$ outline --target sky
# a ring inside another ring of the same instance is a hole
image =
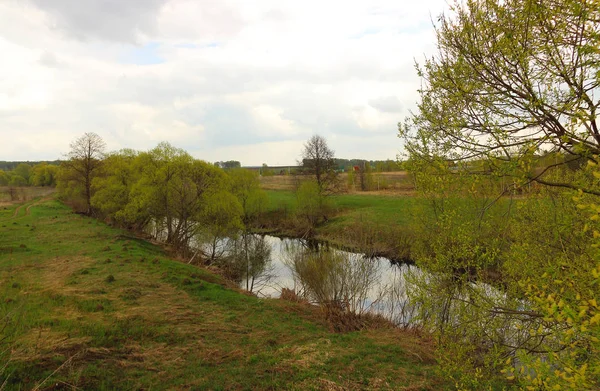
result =
[[[337,157],[377,160],[394,159],[402,150],[402,142],[397,136],[397,126],[416,106],[420,81],[414,66],[435,52],[435,31],[432,23],[447,7],[447,0],[106,0],[0,0],[0,161],[60,160],[69,150],[69,144],[86,132],[94,132],[102,137],[110,151],[126,148],[149,150],[164,140],[207,162],[237,160],[244,165],[293,165],[300,159],[303,145],[314,133],[324,137]]]

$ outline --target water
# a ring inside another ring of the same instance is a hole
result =
[[[340,253],[347,257],[353,266],[360,265],[369,268],[370,279],[372,280],[365,295],[360,297],[360,303],[356,304],[357,312],[372,312],[379,313],[398,324],[407,324],[415,311],[410,307],[407,296],[406,274],[420,272],[416,267],[404,264],[400,265],[384,257],[367,258],[362,254],[335,249],[335,253]],[[309,248],[313,250],[319,250],[328,245],[295,238],[281,238],[267,235],[263,237],[271,250],[271,255],[261,281],[255,282],[253,291],[257,296],[275,298],[279,297],[284,287],[298,293],[302,286],[295,277],[290,256],[290,248]],[[247,282],[245,278],[239,285],[246,290]]]

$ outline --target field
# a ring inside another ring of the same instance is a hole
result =
[[[373,189],[366,193],[381,192],[395,194],[414,194],[414,187],[409,174],[405,171],[399,171],[397,172],[372,173],[373,185]],[[309,176],[278,175],[260,176],[261,188],[268,190],[282,190],[293,191],[296,187],[298,182],[309,178]],[[340,184],[341,191],[346,192],[354,193],[357,189],[350,189],[348,185],[348,173],[341,173],[338,177]],[[355,188],[358,188],[358,178],[355,178]]]
[[[16,390],[85,389],[181,389],[250,390],[273,389],[309,389],[340,390],[344,389],[437,390],[446,386],[434,374],[431,342],[407,332],[390,328],[382,328],[346,333],[332,333],[318,308],[274,299],[265,300],[244,294],[215,274],[173,259],[161,248],[90,218],[75,214],[57,201],[36,199],[20,205],[13,204],[0,209],[0,314],[1,324],[0,383],[6,381],[6,389]],[[362,202],[349,198],[347,204]]]
[[[16,203],[20,203],[31,200],[38,197],[43,197],[51,194],[55,192],[55,189],[51,187],[16,187],[0,186],[0,208],[8,206]]]
[[[414,196],[376,192],[359,192],[334,195],[330,197],[330,216],[328,220],[316,228],[316,238],[361,252],[385,256],[390,258],[410,261],[410,250],[411,230],[410,226],[416,206],[423,200]],[[297,202],[295,194],[291,191],[285,191],[267,190],[269,201],[269,212],[272,217],[264,223],[270,230],[281,234],[295,236],[302,235],[297,226],[302,226],[294,216]]]

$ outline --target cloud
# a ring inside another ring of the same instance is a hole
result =
[[[397,113],[402,112],[402,105],[399,99],[395,96],[387,96],[383,97],[379,97],[374,99],[369,100],[369,105],[374,108],[384,113]]]
[[[424,0],[415,4],[388,0],[318,1],[264,0],[249,2],[242,0],[40,0],[16,1],[0,2],[0,51],[4,54],[0,69],[0,136],[11,143],[0,143],[0,157],[11,160],[55,159],[67,150],[70,142],[89,130],[100,134],[111,148],[149,149],[166,140],[208,161],[237,159],[246,164],[293,164],[298,158],[304,142],[313,134],[322,134],[339,156],[378,159],[394,158],[402,146],[397,137],[397,125],[415,104],[419,82],[413,67],[414,61],[433,51],[435,35],[429,19],[446,8],[444,0]]]
[[[50,17],[51,27],[63,32],[71,38],[83,40],[96,39],[123,42],[138,42],[141,36],[154,36],[157,31],[157,17],[159,12],[166,0],[58,0],[31,0],[37,7],[47,13]]]

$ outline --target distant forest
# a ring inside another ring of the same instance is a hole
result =
[[[59,165],[61,161],[59,160],[56,160],[52,161],[0,161],[0,170],[7,171],[11,171],[15,169],[19,164],[24,163],[33,166],[37,165],[41,163],[45,163],[51,165]]]

